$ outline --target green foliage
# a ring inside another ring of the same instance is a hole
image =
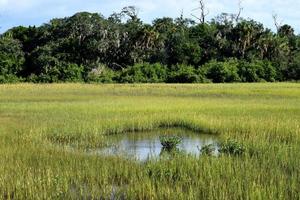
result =
[[[36,81],[41,82],[51,82],[49,83],[58,82],[79,82],[83,81],[82,77],[83,67],[76,64],[61,62],[63,63],[58,62],[57,64],[53,66],[49,66],[49,68],[47,68],[43,69],[42,73],[37,77],[38,80]]]
[[[238,61],[234,59],[233,59],[223,62],[219,62],[214,60],[206,64],[200,68],[200,73],[203,73],[208,79],[213,80],[211,81],[215,83],[234,82],[239,82],[240,80],[238,73]]]
[[[169,150],[176,149],[177,146],[182,142],[182,138],[181,138],[177,136],[161,136],[160,139],[161,145],[162,145],[164,149]]]
[[[92,69],[88,74],[86,80],[87,78],[87,82],[98,83],[114,83],[118,75],[117,72],[114,71],[110,69],[106,66],[102,64],[96,68]]]
[[[281,37],[293,37],[294,35],[294,29],[289,25],[286,24],[281,26],[280,27],[278,31],[278,35]]]
[[[25,60],[24,56],[24,52],[22,51],[21,44],[19,41],[9,37],[0,37],[0,75],[2,76],[2,80],[7,79],[5,78],[11,79],[12,76],[16,76],[21,74],[20,73],[23,69]]]
[[[120,76],[120,82],[125,83],[156,83],[165,82],[167,74],[167,67],[158,63],[154,64],[144,63],[141,64],[135,64],[135,65],[123,70]]]
[[[271,82],[275,81],[276,74],[275,69],[270,62],[266,61],[255,61],[251,62],[241,61],[238,67],[238,73],[240,77],[243,82],[254,82],[267,81],[271,81]]]
[[[276,78],[277,74],[276,73],[276,69],[272,64],[270,61],[263,60],[265,61],[260,60],[258,61],[256,61],[256,63],[261,64],[263,68],[263,72],[262,77],[265,81],[272,82],[274,82]]]
[[[230,59],[224,62],[212,61],[202,66],[199,71],[206,77],[211,80],[215,83],[236,82],[254,82],[265,81],[274,82],[276,77],[276,70],[269,61],[257,60],[251,62],[243,61],[239,61],[235,59]]]
[[[200,150],[201,155],[208,155],[208,156],[212,155],[215,150],[215,148],[213,144],[210,144],[202,146],[202,148]]]
[[[77,64],[71,63],[62,63],[59,67],[60,71],[59,74],[59,80],[65,82],[78,82],[83,81],[82,77],[83,71],[83,66],[78,66]]]
[[[98,13],[80,12],[70,17],[53,19],[48,23],[38,27],[15,27],[2,34],[0,40],[0,73],[2,80],[9,75],[15,75],[17,79],[38,82],[74,82],[80,81],[106,83],[116,82],[127,83],[158,83],[162,82],[179,83],[213,82],[217,83],[230,82],[247,82],[299,80],[299,56],[300,36],[296,35],[293,28],[288,25],[282,25],[276,34],[272,32],[260,23],[253,20],[240,19],[236,21],[234,15],[222,14],[211,21],[206,23],[197,24],[192,20],[181,16],[174,19],[166,17],[155,19],[151,25],[142,22],[135,7],[125,7],[120,13],[115,13],[107,18]],[[99,63],[107,66],[101,75],[97,72]]]
[[[241,144],[235,141],[229,140],[227,141],[226,141],[220,144],[219,150],[218,151],[223,154],[238,156],[236,155],[242,155],[244,154],[246,149],[245,149],[244,145]]]
[[[289,63],[287,68],[283,71],[284,75],[284,76],[286,79],[287,80],[300,80],[300,54],[299,52],[295,55],[294,55],[290,63]]]
[[[11,74],[6,74],[8,75],[0,75],[0,84],[13,83],[17,83],[23,80],[20,79],[20,78],[15,75]]]
[[[194,41],[190,38],[188,36],[188,29],[185,25],[180,25],[182,26],[176,25],[176,32],[174,32],[167,37],[169,37],[167,41],[166,41],[168,45],[165,50],[167,55],[165,55],[167,62],[168,65],[175,65],[179,63],[185,63],[189,65],[196,65],[200,62],[202,55],[202,50],[198,43]]]
[[[170,70],[169,71],[167,81],[169,83],[194,83],[201,82],[201,78],[203,78],[197,74],[196,70],[193,66],[189,66],[182,64],[178,65],[172,66]]]

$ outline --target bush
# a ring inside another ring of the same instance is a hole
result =
[[[269,82],[274,82],[276,79],[277,74],[276,69],[272,64],[270,61],[257,61],[259,64],[260,62],[263,67],[264,71],[263,77],[264,79],[265,80]]]
[[[97,68],[93,69],[88,73],[86,80],[87,82],[98,83],[114,83],[117,76],[117,72],[114,71],[108,68],[106,65],[102,64]]]
[[[38,83],[39,81],[39,77],[35,74],[30,74],[26,79],[27,82],[34,83]]]
[[[161,64],[157,63],[155,64],[143,63],[141,64],[136,64],[133,66],[128,67],[127,69],[123,70],[120,76],[120,80],[119,81],[123,83],[156,83],[165,82],[167,75],[167,67]]]
[[[60,67],[59,66],[60,71],[59,78],[60,81],[69,82],[81,82],[83,79],[82,80],[83,68],[84,70],[83,66],[78,66],[77,64],[71,63],[62,63]]]
[[[275,81],[276,74],[276,70],[275,69],[269,61],[265,61],[257,60],[251,62],[241,61],[239,65],[239,69],[238,72],[240,77],[243,82],[252,82],[271,81]]]
[[[171,68],[168,74],[167,82],[170,83],[192,83],[203,82],[203,80],[201,76],[197,74],[195,69],[193,66],[189,66],[181,64],[182,65],[176,65]]]
[[[234,59],[229,60],[224,62],[219,62],[214,60],[204,65],[200,68],[200,73],[202,74],[208,79],[215,83],[234,82],[239,82],[240,80],[238,73],[238,61]]]
[[[36,76],[32,74],[28,79],[29,80],[35,82],[53,83],[58,82],[79,82],[83,80],[82,78],[83,68],[82,66],[78,66],[77,64],[61,62],[57,61],[54,66],[49,65],[47,64],[46,66],[42,67],[42,72]]]
[[[22,80],[15,75],[9,74],[5,75],[0,75],[0,84],[12,83],[16,83],[22,81]]]

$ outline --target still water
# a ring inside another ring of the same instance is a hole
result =
[[[145,132],[136,132],[126,133],[108,136],[111,141],[112,145],[106,148],[100,149],[96,151],[91,151],[88,153],[107,155],[111,156],[112,155],[120,156],[128,158],[136,159],[141,161],[145,161],[149,159],[155,158],[159,158],[164,152],[163,148],[160,142],[160,136],[178,136],[182,138],[182,142],[178,146],[177,151],[188,154],[194,155],[196,156],[201,154],[200,149],[205,145],[212,144],[216,150],[212,153],[217,155],[217,137],[203,133],[198,133],[184,129],[173,129],[161,129]]]

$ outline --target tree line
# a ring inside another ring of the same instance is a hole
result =
[[[0,35],[0,83],[7,83],[24,81],[40,83],[65,82],[140,83],[155,83],[159,82],[178,83],[214,82],[218,83],[229,82],[291,81],[300,79],[300,36],[295,34],[294,30],[289,24],[277,26],[277,32],[272,31],[256,21],[242,18],[237,15],[224,13],[207,22],[203,11],[199,22],[182,16],[174,19],[166,17],[156,19],[150,24],[145,23],[138,17],[138,13],[134,7],[126,7],[120,12],[107,17],[97,13],[80,12],[70,17],[52,19],[50,22],[38,27],[34,26],[26,27],[21,26],[13,28]]]

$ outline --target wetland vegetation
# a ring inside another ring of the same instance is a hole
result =
[[[162,17],[145,24],[138,15],[138,9],[131,5],[107,17],[99,13],[79,12],[65,18],[55,18],[40,26],[14,27],[0,34],[0,199],[38,200],[43,199],[179,199],[232,200],[265,199],[300,199],[300,83],[300,37],[290,25],[280,23],[276,14],[272,14],[277,31],[267,28],[261,23],[248,18],[242,18],[243,1],[239,0],[237,13],[223,13],[208,20],[205,0],[198,0],[199,8],[192,10],[193,19],[185,18],[183,14],[176,18]],[[20,7],[29,8],[33,1],[24,1]],[[59,3],[57,11],[72,9]],[[20,10],[13,5],[14,15]],[[83,9],[80,0],[75,2]],[[3,5],[14,3],[5,0]],[[120,7],[115,1],[113,5]]]
[[[258,84],[231,84],[165,85],[161,84],[107,85],[64,84],[40,85],[26,84],[0,85],[0,199],[109,199],[113,198],[118,199],[299,199],[300,177],[300,85],[296,83],[260,83]],[[220,155],[210,156],[211,146],[203,146],[201,155],[178,154],[169,159],[151,159],[141,162],[135,159],[113,154],[104,155],[96,153],[86,153],[94,149],[104,149],[130,135],[139,132],[135,137],[138,139],[160,128],[183,129],[194,134],[205,133],[212,137],[217,137],[220,144]]]

